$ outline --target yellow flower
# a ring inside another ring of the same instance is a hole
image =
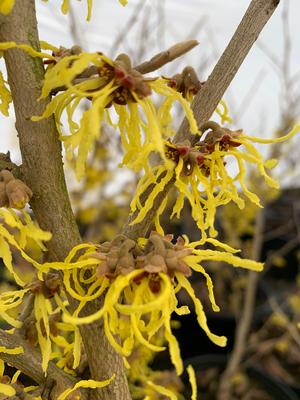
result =
[[[0,13],[6,15],[10,13],[14,5],[15,1],[16,0],[0,0]],[[67,14],[69,10],[70,6],[70,0],[62,0],[61,10],[63,14]],[[91,18],[91,14],[93,2],[93,0],[87,0],[87,5],[88,9],[87,20],[88,22]],[[120,3],[124,6],[127,4],[128,0],[119,0]],[[42,1],[46,2],[49,0],[43,0]]]
[[[169,164],[163,164],[151,169],[147,168],[138,185],[135,196],[131,204],[132,213],[137,212],[136,218],[131,222],[132,226],[142,221],[152,207],[158,195],[175,179],[174,185],[178,193],[171,217],[179,218],[184,205],[184,199],[187,199],[191,207],[192,216],[205,240],[206,230],[210,228],[210,235],[214,237],[217,233],[214,228],[215,213],[218,206],[227,204],[231,201],[235,202],[239,208],[243,209],[245,202],[239,193],[237,183],[239,184],[244,195],[257,206],[262,207],[258,196],[246,187],[246,163],[256,166],[260,174],[271,188],[278,188],[278,184],[265,170],[276,166],[276,160],[264,161],[261,155],[251,142],[262,143],[277,143],[288,139],[300,131],[300,126],[296,125],[290,132],[281,138],[269,139],[263,139],[244,135],[242,131],[233,131],[220,127],[216,122],[208,122],[201,127],[203,133],[208,131],[207,135],[193,147],[187,142],[175,145],[170,142],[165,142],[165,156],[173,162],[173,166],[169,169]],[[235,158],[239,170],[234,178],[229,174],[226,167],[226,161],[227,157]],[[163,234],[159,221],[159,216],[163,213],[169,199],[165,197],[155,216],[156,229]],[[140,200],[143,193],[151,188],[151,192],[144,203]],[[237,150],[243,144],[244,151]]]
[[[114,62],[101,53],[86,53],[72,54],[72,49],[67,54],[66,49],[58,49],[55,53],[56,63],[48,68],[42,90],[41,99],[62,89],[66,89],[61,93],[56,95],[46,109],[42,116],[31,118],[35,121],[55,115],[61,139],[64,143],[70,157],[76,150],[76,174],[79,179],[84,175],[86,159],[96,140],[100,136],[101,125],[104,121],[115,128],[119,128],[122,142],[125,152],[123,164],[137,171],[147,164],[147,160],[151,152],[158,152],[163,160],[166,161],[162,136],[164,131],[168,133],[170,121],[169,115],[171,106],[178,100],[181,104],[190,122],[191,131],[197,134],[198,128],[189,104],[180,94],[168,87],[164,80],[156,79],[157,80],[146,79],[131,66],[131,62],[128,56],[121,54]],[[149,97],[152,90],[166,98],[158,113]],[[76,111],[87,98],[90,102],[88,109],[83,113],[79,123],[76,119]],[[70,135],[64,135],[61,125],[61,117],[65,110],[67,114]],[[113,121],[117,114],[117,122]]]
[[[63,14],[67,14],[69,12],[70,4],[70,0],[64,0],[62,1],[61,10]],[[92,8],[93,4],[93,0],[87,0],[88,13],[87,16],[87,21],[90,21],[91,17]],[[120,3],[124,6],[127,4],[128,0],[119,0]],[[45,2],[49,0],[41,0]]]
[[[91,379],[87,380],[81,380],[75,384],[73,388],[65,390],[62,394],[60,394],[57,400],[66,400],[69,395],[70,394],[80,388],[95,389],[104,387],[110,384],[115,377],[115,375],[112,376],[112,377],[106,380],[102,381],[96,381]]]
[[[9,106],[12,100],[11,94],[9,90],[7,81],[3,79],[3,75],[0,71],[0,111],[3,115],[7,116],[9,115],[8,110],[9,110]],[[48,58],[50,59],[54,57],[45,53],[39,52],[35,50],[30,46],[25,44],[17,44],[11,41],[12,42],[4,42],[0,43],[0,56],[2,56],[2,52],[9,49],[14,48],[18,48],[22,49],[32,56],[42,58]],[[3,12],[1,8],[3,4],[8,4],[6,1],[0,1],[0,12]],[[9,4],[13,5],[13,2]],[[46,43],[45,41],[41,43]]]
[[[59,330],[54,334],[52,329],[60,320],[60,311],[64,305],[64,293],[58,294],[60,288],[58,276],[48,271],[52,270],[64,271],[64,281],[68,289],[70,285],[68,279],[70,270],[72,270],[73,282],[77,283],[76,276],[79,269],[82,275],[88,269],[95,267],[97,260],[87,257],[90,253],[95,252],[95,245],[84,244],[74,248],[64,262],[40,263],[28,255],[26,251],[28,242],[34,243],[42,250],[46,249],[42,241],[49,241],[52,235],[37,227],[26,212],[22,210],[22,219],[12,209],[0,209],[0,256],[15,282],[22,288],[18,290],[5,292],[0,295],[0,311],[1,319],[14,328],[21,328],[23,324],[15,315],[14,310],[19,310],[30,294],[34,295],[34,322],[33,327],[29,326],[27,328],[31,330],[29,334],[34,344],[39,343],[42,355],[42,369],[46,372],[49,360],[58,356],[54,346],[65,349],[64,356],[68,353],[74,357],[73,368],[78,366],[80,359],[80,353],[81,339],[78,328],[64,323],[59,326]],[[26,261],[30,263],[35,268],[38,278],[30,283],[26,282],[15,271],[13,262],[12,249],[16,249]],[[100,292],[98,283],[90,287],[84,300],[95,298],[102,294],[106,287],[102,287]],[[79,250],[84,250],[82,255],[76,261],[72,261]],[[70,344],[66,341],[64,332],[69,332]],[[59,299],[57,305],[52,298],[56,294]],[[79,290],[79,282],[75,290]],[[62,364],[62,355],[59,360]],[[82,301],[82,305],[87,304]],[[96,294],[92,291],[96,290]]]
[[[213,342],[220,346],[226,346],[226,337],[216,335],[210,331],[201,301],[197,298],[191,285],[187,278],[194,271],[200,273],[205,279],[212,308],[215,312],[219,311],[214,296],[212,280],[201,263],[205,261],[218,261],[230,263],[234,266],[260,271],[263,264],[237,257],[234,249],[214,239],[207,239],[207,243],[220,247],[223,251],[200,248],[202,241],[190,243],[180,237],[174,245],[171,234],[165,237],[153,232],[148,239],[143,238],[136,242],[122,235],[111,241],[98,246],[83,243],[73,248],[63,262],[48,262],[41,264],[27,255],[24,249],[28,236],[38,242],[51,238],[48,234],[35,227],[27,214],[23,212],[27,227],[12,210],[0,210],[4,221],[0,228],[1,238],[4,244],[1,249],[4,262],[22,289],[0,295],[0,307],[1,315],[11,327],[19,328],[23,325],[18,319],[10,316],[10,310],[20,306],[30,294],[34,296],[34,330],[30,335],[32,343],[38,343],[42,354],[42,369],[46,372],[49,361],[54,359],[59,367],[72,374],[74,370],[80,363],[81,341],[78,325],[91,323],[103,317],[105,334],[114,349],[128,359],[137,345],[145,347],[151,351],[159,352],[165,349],[164,342],[169,348],[171,359],[178,375],[182,373],[183,369],[179,346],[172,330],[171,317],[174,311],[178,316],[190,313],[188,306],[178,306],[177,293],[183,288],[193,301],[199,325]],[[36,269],[37,279],[26,285],[14,272],[11,259],[10,246],[15,247],[25,260],[29,261]],[[87,303],[105,295],[103,307],[92,315],[80,316]],[[66,294],[78,301],[78,307],[71,316],[67,308],[68,303]],[[21,234],[17,241],[5,226],[17,228]],[[63,277],[64,289],[60,288],[60,281],[55,271],[60,271]],[[162,394],[166,390],[157,385],[155,390]],[[155,340],[159,331],[162,335],[163,341]],[[190,371],[191,380],[194,386],[193,376]],[[152,390],[156,384],[152,382]]]
[[[171,327],[171,316],[174,311],[179,315],[188,314],[191,310],[186,306],[178,307],[178,301],[176,296],[180,289],[186,290],[194,304],[199,325],[216,345],[226,346],[226,338],[212,333],[207,324],[206,316],[200,301],[196,296],[192,287],[187,278],[193,270],[200,273],[206,280],[210,300],[214,311],[219,311],[214,298],[212,281],[202,265],[202,261],[220,261],[229,263],[233,265],[258,271],[262,270],[262,264],[249,260],[242,259],[234,255],[235,250],[213,239],[207,241],[222,248],[227,251],[222,251],[198,249],[200,242],[190,243],[179,238],[176,244],[171,244],[172,235],[163,237],[153,232],[142,247],[138,246],[134,241],[123,236],[116,237],[111,243],[107,242],[99,246],[98,252],[88,256],[98,258],[100,262],[95,274],[91,276],[89,281],[94,288],[99,287],[99,297],[106,289],[104,306],[92,315],[82,317],[78,315],[87,302],[95,298],[87,294],[83,295],[77,291],[81,289],[80,284],[76,290],[69,285],[65,286],[70,295],[80,301],[79,307],[73,315],[69,314],[66,308],[61,305],[64,315],[64,320],[71,325],[89,324],[103,317],[105,334],[113,347],[125,357],[129,357],[137,344],[144,346],[153,351],[161,351],[166,348],[154,340],[157,331],[162,330],[164,339],[168,345],[172,361],[178,374],[182,373],[183,367],[178,344]],[[71,282],[70,275],[65,280]]]
[[[4,79],[2,74],[0,71],[0,100],[1,102],[0,107],[0,111],[3,115],[8,116],[9,114],[8,112],[9,106],[12,100],[11,94],[8,88],[7,87],[7,83]]]
[[[36,386],[28,386],[24,387],[24,384],[18,381],[18,378],[22,371],[18,370],[10,377],[4,374],[5,370],[5,365],[4,360],[0,359],[0,399],[7,399],[12,396],[15,398],[20,398],[19,395],[23,398],[27,397],[26,393],[29,393],[37,388]],[[0,352],[8,354],[22,354],[23,352],[22,346],[12,349],[7,348],[0,346]],[[37,400],[42,400],[41,396],[35,396],[34,399]]]
[[[0,13],[6,15],[10,13],[14,5],[15,1],[16,0],[0,0]]]
[[[12,254],[11,253],[10,246],[15,247],[27,261],[32,262],[33,260],[25,253],[26,246],[28,241],[31,240],[42,250],[46,249],[42,241],[49,241],[52,235],[48,232],[42,231],[31,219],[28,213],[22,211],[22,218],[20,218],[16,212],[11,209],[6,209],[0,208],[0,258],[2,258],[5,266],[12,275],[18,285],[24,287],[26,283],[15,272],[13,268]],[[15,234],[10,233],[10,227],[16,230]]]
[[[62,0],[61,10],[63,14],[67,14],[69,12],[70,4],[70,0]],[[91,18],[91,15],[93,0],[87,0],[87,5],[88,9],[87,20],[88,22]],[[46,2],[49,0],[43,0],[42,1]],[[82,0],[78,0],[80,1]]]

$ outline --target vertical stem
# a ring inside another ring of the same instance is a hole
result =
[[[226,368],[221,378],[217,398],[219,400],[229,400],[232,398],[231,391],[231,378],[236,373],[247,348],[247,341],[253,317],[258,283],[260,276],[258,272],[249,271],[244,302],[243,307],[236,331],[234,346]],[[256,220],[254,237],[252,251],[252,258],[257,261],[259,261],[263,243],[263,235],[265,218],[263,210],[260,210],[257,215]]]
[[[266,24],[269,20],[279,4],[281,0],[252,0],[242,19],[229,43],[209,77],[205,84],[194,99],[192,107],[199,127],[210,118],[239,69],[258,37]],[[187,119],[185,118],[178,131],[175,138],[175,142],[181,142],[185,139],[189,139],[193,143],[197,138],[189,133],[189,125]]]
[[[48,244],[49,251],[53,259],[63,259],[72,247],[80,242],[80,235],[71,208],[66,186],[61,155],[61,146],[55,124],[54,118],[45,119],[37,123],[30,120],[31,116],[41,114],[49,100],[38,100],[44,76],[44,68],[40,59],[30,57],[22,50],[15,49],[5,52],[5,59],[14,106],[16,118],[16,124],[22,157],[22,175],[25,182],[32,190],[34,194],[31,202],[31,206],[40,225],[44,229],[53,233],[52,239]],[[11,41],[28,44],[39,50],[39,42],[35,12],[34,0],[17,0],[12,13],[8,16],[0,18],[0,41]]]
[[[53,117],[37,122],[32,122],[30,116],[42,114],[50,99],[39,101],[44,74],[43,62],[39,59],[28,56],[24,51],[17,49],[5,51],[5,60],[8,73],[8,79],[12,94],[16,118],[16,126],[18,133],[22,158],[22,175],[25,182],[32,190],[34,195],[30,204],[38,222],[42,228],[52,233],[52,239],[47,245],[51,258],[55,260],[63,260],[71,248],[80,243],[81,239],[71,207],[65,181],[61,152],[61,144],[59,140],[55,122]],[[99,380],[110,377],[113,373],[117,374],[115,380],[106,388],[95,391],[93,397],[98,400],[129,400],[130,396],[122,359],[110,346],[105,335],[102,323],[98,322],[92,325],[82,326],[80,330],[88,359],[91,373],[93,378]],[[6,17],[0,17],[0,40],[28,44],[39,51],[39,41],[34,0],[16,0],[12,13]],[[93,313],[100,307],[97,302],[90,303],[86,312]],[[76,306],[74,301],[71,306]]]

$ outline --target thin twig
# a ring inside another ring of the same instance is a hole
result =
[[[134,26],[138,20],[138,18],[140,14],[144,7],[147,3],[145,0],[140,0],[137,4],[132,13],[132,14],[127,23],[124,27],[119,33],[115,39],[111,48],[110,54],[114,55],[115,54],[117,50],[123,42],[124,40],[128,35],[130,31]]]
[[[263,82],[263,78],[265,77],[266,73],[265,69],[261,69],[258,73],[253,81],[253,82],[250,87],[243,99],[239,101],[239,106],[236,113],[235,114],[235,119],[236,121],[240,121],[242,117],[249,108],[250,105],[258,91],[259,88]]]
[[[0,171],[4,169],[6,169],[12,172],[15,178],[21,179],[22,177],[21,170],[21,166],[18,166],[11,161],[10,157],[10,153],[9,152],[7,153],[0,153]]]
[[[300,336],[299,331],[295,324],[289,321],[288,317],[287,317],[282,309],[274,297],[269,298],[269,303],[273,311],[281,316],[286,320],[286,324],[285,325],[286,329],[294,340],[295,342],[298,346],[300,349]]]
[[[262,273],[265,273],[270,266],[271,266],[274,259],[278,257],[283,257],[296,247],[298,246],[299,242],[299,238],[296,236],[287,242],[276,251],[271,253],[267,258],[264,264],[264,272]]]
[[[295,225],[292,219],[285,224],[271,230],[264,233],[264,242],[270,241],[283,235],[291,230],[294,226]]]
[[[243,307],[236,331],[234,345],[233,349],[226,368],[223,374],[222,374],[218,390],[217,400],[231,400],[231,379],[241,362],[243,356],[247,347],[246,345],[254,311],[257,286],[260,277],[257,272],[250,271],[248,274],[247,286],[246,287],[245,299]],[[259,260],[263,243],[264,215],[263,211],[260,210],[256,218],[255,231],[252,252],[252,259]]]

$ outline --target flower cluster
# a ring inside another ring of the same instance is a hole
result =
[[[253,261],[242,259],[234,255],[235,250],[213,239],[207,239],[207,243],[224,248],[221,251],[198,248],[201,242],[189,243],[187,239],[179,238],[173,243],[171,235],[162,236],[153,231],[148,239],[143,238],[136,242],[122,235],[117,237],[111,242],[106,242],[100,245],[82,244],[74,248],[63,262],[38,262],[25,252],[26,242],[30,236],[44,248],[40,240],[50,240],[50,235],[34,226],[28,215],[22,212],[27,224],[23,223],[12,210],[0,210],[3,221],[0,230],[2,243],[0,256],[17,283],[21,288],[15,291],[6,292],[0,295],[0,304],[1,318],[14,329],[22,329],[27,339],[34,345],[39,344],[42,354],[42,367],[45,372],[50,360],[54,360],[59,367],[72,374],[80,364],[82,345],[78,325],[91,323],[96,320],[103,318],[105,332],[112,346],[130,361],[129,357],[138,345],[153,351],[162,351],[165,347],[155,339],[159,331],[169,348],[172,361],[178,374],[182,374],[183,368],[178,344],[172,332],[171,317],[173,312],[181,315],[191,312],[187,306],[178,304],[177,293],[182,289],[186,290],[194,304],[199,324],[213,342],[221,346],[226,345],[226,338],[217,336],[209,330],[203,308],[187,278],[194,271],[199,272],[206,280],[210,300],[214,311],[219,310],[214,297],[212,280],[202,265],[203,261],[223,261],[236,266],[258,270],[262,270],[262,264]],[[23,258],[32,264],[36,271],[36,278],[29,282],[24,282],[13,269],[10,246],[20,252]],[[94,314],[81,317],[80,313],[90,301],[99,298],[105,294],[104,306]],[[32,311],[24,321],[19,320],[18,313],[10,311],[23,309],[30,300],[33,304]],[[79,301],[78,307],[72,315],[68,310],[68,300],[70,296]],[[147,387],[162,393],[167,390],[147,380]],[[9,231],[10,226],[20,231],[18,242]],[[62,282],[57,274],[58,270],[63,275]]]
[[[200,82],[197,75],[195,71],[191,66],[186,66],[181,73],[176,73],[173,77],[169,78],[165,78],[168,82],[168,86],[172,87],[177,91],[181,93],[184,98],[191,102],[193,98],[198,92],[204,84],[204,82]]]
[[[2,170],[0,173],[0,207],[7,207],[21,209],[25,207],[25,206],[30,200],[32,196],[32,192],[30,188],[24,183],[20,180],[15,178],[11,172],[7,170]]]
[[[187,199],[191,207],[192,216],[205,240],[207,228],[211,236],[217,236],[214,227],[215,214],[218,206],[227,204],[232,201],[243,209],[245,202],[239,191],[238,183],[244,195],[257,206],[262,207],[257,195],[248,189],[246,183],[246,163],[255,165],[267,184],[273,188],[278,188],[278,183],[265,171],[276,166],[276,159],[265,161],[252,143],[278,143],[290,138],[300,131],[300,126],[296,125],[289,133],[280,138],[264,139],[245,135],[241,130],[234,131],[222,127],[215,122],[210,121],[200,127],[202,133],[207,135],[193,146],[187,141],[183,143],[174,144],[168,141],[165,142],[165,155],[173,164],[172,168],[165,164],[160,165],[151,170],[146,169],[146,173],[141,179],[137,188],[136,195],[131,204],[131,209],[136,216],[132,224],[141,222],[152,207],[156,198],[175,177],[174,185],[178,192],[171,217],[179,217],[184,205],[184,200]],[[157,230],[162,233],[162,229],[159,223],[159,217],[163,212],[168,203],[169,198],[165,197],[156,215],[155,221]],[[235,159],[238,171],[234,177],[230,175],[226,167],[226,160],[231,158]],[[150,188],[154,188],[144,203],[141,199],[144,192]],[[238,149],[243,146],[243,152]]]
[[[242,259],[233,254],[235,250],[213,239],[208,239],[208,242],[223,247],[225,251],[198,249],[199,242],[191,243],[179,237],[176,242],[172,243],[172,235],[162,236],[153,231],[148,239],[140,239],[138,243],[122,235],[117,237],[111,242],[107,242],[97,246],[97,252],[89,255],[100,262],[94,273],[88,281],[99,288],[99,293],[103,293],[107,288],[103,307],[93,314],[81,317],[79,313],[94,296],[83,296],[72,287],[70,283],[74,278],[73,271],[69,271],[65,279],[66,289],[70,295],[80,301],[79,307],[72,316],[64,307],[63,317],[66,322],[74,326],[82,324],[89,324],[103,317],[105,333],[112,346],[125,357],[129,357],[137,344],[144,346],[153,351],[162,351],[165,347],[156,344],[155,336],[158,331],[162,330],[164,338],[169,348],[171,359],[178,374],[182,374],[183,368],[179,347],[171,328],[171,316],[173,312],[182,315],[190,312],[187,306],[179,306],[176,296],[180,289],[186,290],[194,304],[199,324],[213,342],[221,346],[225,346],[227,338],[217,336],[209,330],[203,308],[187,278],[194,271],[198,272],[203,275],[206,281],[210,300],[214,311],[219,311],[214,298],[212,281],[202,265],[202,261],[220,261],[227,262],[235,266],[258,270],[262,270],[262,264],[249,260]]]
[[[0,361],[0,398],[4,400],[13,396],[17,396],[13,398],[22,398],[26,400],[41,400],[41,396],[31,396],[30,392],[32,392],[35,388],[34,386],[30,386],[25,388],[23,384],[18,380],[19,374],[20,376],[21,371],[17,370],[11,378],[5,374],[5,363],[1,358]],[[11,348],[7,348],[0,345],[0,352],[3,353],[15,355],[24,353],[22,347]],[[6,397],[2,397],[3,394]]]
[[[177,193],[170,216],[179,218],[187,199],[201,235],[198,241],[190,243],[186,236],[175,238],[165,234],[159,218],[171,201],[171,195],[165,195],[154,217],[155,229],[147,238],[134,239],[121,234],[102,244],[83,243],[74,247],[63,261],[43,262],[43,252],[46,248],[43,242],[51,239],[51,233],[42,231],[22,208],[30,201],[33,192],[7,170],[0,172],[0,208],[0,221],[0,257],[19,289],[0,294],[0,314],[10,333],[22,332],[28,342],[41,349],[42,369],[46,375],[50,361],[71,375],[78,376],[84,362],[84,349],[79,327],[102,319],[108,343],[123,357],[134,398],[148,400],[163,396],[175,399],[174,391],[179,391],[179,381],[175,379],[173,386],[166,387],[162,374],[159,378],[148,367],[153,353],[168,349],[177,375],[181,375],[184,369],[179,346],[173,331],[172,316],[190,314],[189,306],[179,302],[179,291],[185,291],[193,304],[198,323],[212,342],[220,346],[226,346],[226,337],[214,334],[209,328],[205,311],[188,278],[197,272],[205,282],[212,310],[218,313],[212,279],[205,267],[207,261],[220,262],[260,272],[264,264],[239,257],[235,249],[218,241],[214,224],[217,208],[232,202],[242,209],[246,199],[261,207],[259,197],[246,185],[246,164],[253,165],[271,188],[279,185],[266,171],[276,165],[276,159],[265,161],[252,143],[279,143],[295,135],[300,129],[299,124],[283,137],[269,140],[245,135],[242,130],[230,130],[222,124],[231,122],[225,101],[221,101],[216,110],[222,125],[210,120],[198,128],[191,106],[193,98],[205,83],[200,81],[192,67],[186,67],[182,72],[171,77],[145,77],[125,53],[112,60],[101,52],[86,53],[78,45],[68,49],[41,42],[41,48],[52,54],[34,50],[28,44],[0,43],[0,51],[15,48],[22,49],[32,56],[42,58],[46,68],[40,99],[52,97],[41,116],[30,116],[34,122],[54,115],[60,139],[64,144],[67,156],[73,163],[78,178],[85,176],[87,162],[105,124],[119,132],[124,153],[122,164],[136,172],[144,170],[131,205],[132,225],[142,222],[168,187],[173,185]],[[189,123],[193,141],[175,142],[172,113],[175,102],[180,104]],[[18,381],[18,372],[10,379],[4,373],[5,364],[0,360],[0,392],[6,396],[31,396],[31,388],[23,388]],[[59,395],[58,400],[66,400],[71,393],[76,396],[79,388],[97,388],[108,385],[113,378],[104,381],[82,380]],[[0,111],[7,116],[11,97],[6,81],[0,73]],[[32,266],[32,273],[29,279],[15,268],[15,254]],[[14,5],[14,1],[0,0],[0,13],[8,14]],[[196,400],[196,379],[192,367],[187,368],[192,387],[192,400]],[[101,307],[90,315],[88,304],[99,298]],[[21,354],[23,348],[7,349],[0,346],[0,353]],[[234,177],[229,173],[228,162],[231,158],[235,162],[237,171]],[[29,243],[39,249],[39,258],[28,252]],[[136,354],[147,354],[143,363],[135,364]],[[92,171],[87,186],[100,181]],[[68,12],[70,0],[62,0],[62,12]],[[92,0],[87,0],[89,20],[91,15]],[[152,93],[160,100],[158,107],[152,100]],[[80,109],[84,104],[84,111],[80,115]],[[11,208],[21,209],[19,214]],[[124,6],[127,0],[119,0]]]
[[[114,62],[102,53],[84,53],[77,46],[69,50],[64,48],[53,48],[53,55],[46,73],[41,98],[45,98],[50,94],[56,94],[45,110],[42,116],[31,118],[36,121],[54,114],[61,139],[64,143],[69,156],[73,155],[76,149],[76,171],[78,179],[83,176],[88,155],[100,133],[103,121],[120,131],[122,144],[125,152],[123,163],[136,171],[141,170],[151,152],[158,152],[162,159],[166,161],[163,140],[163,132],[168,132],[170,121],[170,108],[176,100],[180,102],[190,122],[190,128],[193,133],[198,132],[198,128],[188,102],[183,98],[181,94],[169,87],[164,79],[156,79],[146,78],[133,67],[128,56],[124,54],[119,55]],[[150,98],[152,91],[166,99],[157,112]],[[76,111],[87,99],[89,103],[78,124],[76,118]],[[68,118],[68,135],[64,134],[60,121],[65,110]],[[118,122],[113,122],[116,117]]]

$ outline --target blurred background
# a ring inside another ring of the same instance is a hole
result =
[[[300,332],[297,325],[300,321],[300,277],[299,273],[300,253],[300,142],[299,135],[285,144],[258,147],[266,158],[277,158],[281,161],[272,174],[281,182],[281,191],[266,188],[254,169],[248,171],[249,185],[261,197],[265,207],[262,211],[248,201],[245,210],[239,210],[234,204],[223,207],[218,214],[216,223],[220,239],[242,251],[242,255],[265,262],[265,270],[262,274],[248,273],[219,263],[206,266],[213,277],[217,301],[222,311],[216,314],[211,311],[204,282],[192,277],[194,288],[204,305],[212,332],[228,336],[229,344],[224,350],[212,344],[201,331],[193,314],[178,319],[176,332],[182,351],[182,357],[196,368],[200,399],[208,400],[277,400],[300,399]],[[66,17],[60,13],[60,0],[52,0],[47,4],[37,1],[40,38],[58,46],[70,47],[77,43],[87,51],[101,51],[114,59],[120,51],[128,53],[136,65],[180,41],[197,38],[200,45],[180,59],[163,67],[158,73],[168,77],[180,72],[187,65],[193,65],[201,81],[206,80],[235,30],[250,1],[246,0],[130,0],[124,9],[116,0],[94,0],[92,19],[88,24],[85,20],[87,3],[74,1],[70,12]],[[233,128],[241,128],[249,135],[265,137],[279,136],[287,132],[300,117],[300,47],[299,23],[300,0],[284,0],[278,8],[240,69],[224,98],[229,107]],[[85,239],[99,241],[109,240],[119,233],[128,216],[130,200],[139,177],[117,167],[122,158],[120,138],[108,127],[103,126],[101,135],[89,159],[86,179],[76,183],[71,162],[66,159],[66,169],[73,207]],[[10,118],[1,117],[0,152],[11,151],[12,161],[21,162],[12,112]],[[169,221],[167,211],[164,217],[164,230],[176,235],[187,234],[191,240],[197,240],[199,236],[187,205],[181,219]],[[153,361],[153,368],[170,369],[168,354],[162,354]],[[232,373],[230,398],[223,389],[229,365]],[[189,398],[188,389],[176,382],[184,398]],[[182,115],[179,109],[174,113],[175,123],[180,123]],[[233,174],[236,168],[228,162]],[[182,292],[182,301],[189,301]]]

